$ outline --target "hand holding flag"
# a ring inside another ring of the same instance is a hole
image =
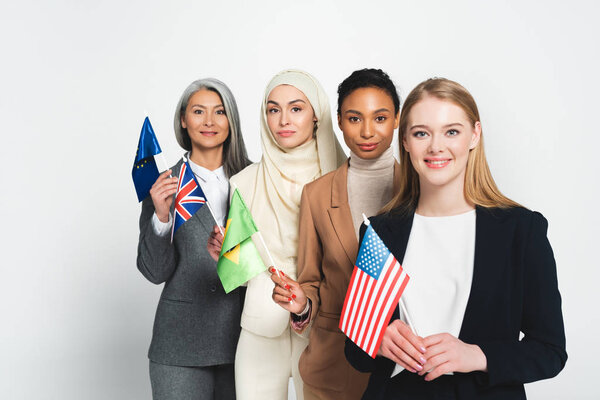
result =
[[[150,194],[155,210],[155,212],[159,220],[165,223],[169,221],[169,216],[174,197],[173,195],[176,194],[178,185],[178,177],[171,177],[172,170],[168,169],[160,175],[156,181],[152,186],[150,190]]]

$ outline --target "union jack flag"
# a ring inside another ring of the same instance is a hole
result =
[[[178,183],[177,191],[175,199],[173,222],[171,241],[173,240],[174,234],[181,225],[188,220],[206,203],[206,198],[200,186],[197,182],[193,173],[186,160],[184,161],[181,166]]]
[[[374,230],[369,223],[362,241],[347,292],[340,320],[339,328],[355,343],[373,358],[376,356],[393,311],[398,306],[400,298],[409,280],[408,276],[399,263]]]

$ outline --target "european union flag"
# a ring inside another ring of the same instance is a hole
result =
[[[149,195],[149,191],[152,186],[160,174],[153,156],[162,152],[148,117],[146,117],[141,132],[132,171],[132,176],[137,194],[138,198],[140,202]]]

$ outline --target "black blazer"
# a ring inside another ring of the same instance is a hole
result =
[[[150,359],[161,364],[183,366],[207,366],[233,363],[240,330],[240,319],[243,300],[242,293],[239,289],[226,294],[216,271],[216,262],[211,258],[206,249],[208,237],[215,223],[206,205],[201,208],[177,230],[172,244],[170,233],[162,237],[155,234],[151,221],[154,210],[152,199],[149,195],[143,202],[140,220],[140,231],[137,260],[137,268],[151,283],[160,284],[165,282],[158,305],[155,318],[152,339],[148,354]],[[180,173],[181,160],[172,169],[174,178]]]
[[[486,355],[488,372],[456,373],[452,376],[447,376],[458,399],[526,399],[523,384],[555,376],[563,369],[566,359],[564,327],[553,252],[547,238],[547,221],[541,214],[522,208],[501,209],[476,207],[476,240],[472,286],[459,337],[464,342],[478,345]],[[384,399],[391,397],[384,392],[393,384],[391,376],[395,363],[384,357],[371,358],[347,338],[345,349],[347,359],[358,371],[373,372],[363,399]],[[370,218],[373,228],[400,262],[404,257],[414,215],[402,215],[391,213]],[[390,321],[400,318],[397,308]],[[365,230],[364,224],[361,228],[361,239]],[[525,335],[519,340],[520,331]],[[422,399],[431,398],[424,394]]]

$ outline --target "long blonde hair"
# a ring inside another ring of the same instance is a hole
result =
[[[456,82],[443,78],[431,78],[417,85],[407,97],[402,108],[399,123],[399,158],[401,170],[399,177],[399,192],[380,212],[388,212],[395,210],[406,213],[414,211],[417,206],[420,194],[419,176],[412,165],[409,154],[403,147],[403,139],[407,131],[408,119],[412,107],[426,96],[431,96],[454,103],[464,111],[473,126],[480,120],[477,106],[471,94],[462,86]],[[497,187],[489,169],[484,150],[482,134],[479,142],[469,153],[465,174],[464,193],[466,200],[478,206],[489,208],[494,207],[506,208],[511,207],[520,207],[520,205],[502,194]]]

